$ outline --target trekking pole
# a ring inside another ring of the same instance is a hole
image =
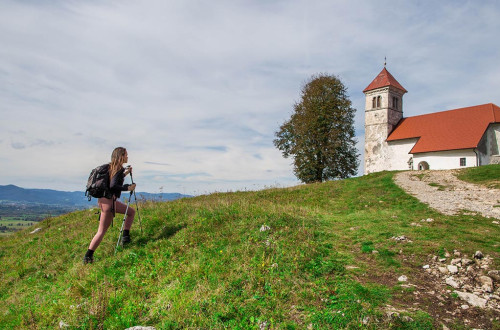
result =
[[[135,190],[134,188],[133,193],[137,210],[137,213],[139,220],[140,227],[141,231],[141,236],[143,232],[142,227],[142,223],[140,215],[139,208],[136,196]],[[130,175],[132,184],[134,184],[132,173],[130,171]],[[132,191],[131,194],[132,196]]]
[[[114,254],[116,255],[116,253],[118,246],[120,242],[123,231],[124,225],[127,215],[127,213],[129,206],[132,194],[132,190],[130,193],[130,195],[127,204],[127,205],[121,227],[119,237],[117,243],[116,247],[115,245],[115,250]]]

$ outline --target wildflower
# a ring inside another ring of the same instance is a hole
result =
[[[260,232],[263,232],[271,229],[270,227],[266,225],[262,225],[260,229]]]

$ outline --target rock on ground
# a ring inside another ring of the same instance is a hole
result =
[[[482,308],[486,307],[487,300],[479,297],[477,295],[470,293],[466,292],[454,291],[461,299],[467,301],[470,305]]]

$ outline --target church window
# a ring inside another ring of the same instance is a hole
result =
[[[377,108],[381,107],[381,101],[382,97],[380,96],[377,97],[377,103],[376,101],[377,105],[376,103]]]
[[[466,166],[466,158],[460,158],[460,166]]]
[[[376,97],[373,97],[372,102],[372,107],[373,109],[376,108]]]
[[[398,103],[398,99],[397,97],[393,97],[393,107],[394,109],[398,109],[399,107]]]

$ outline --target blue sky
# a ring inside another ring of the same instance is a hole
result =
[[[284,159],[272,143],[274,133],[291,114],[294,103],[299,100],[301,87],[314,73],[337,74],[346,86],[356,110],[356,131],[361,147],[364,139],[364,89],[381,70],[386,56],[388,70],[410,92],[404,96],[404,115],[409,116],[487,103],[500,104],[500,5],[497,1],[337,1],[326,0],[248,1],[176,1],[156,0],[134,1],[18,1],[0,0],[0,184],[14,184],[28,188],[46,188],[64,190],[83,190],[91,168],[108,161],[114,146],[127,147],[139,191],[201,194],[216,191],[250,190],[298,184],[292,173],[291,159]]]

